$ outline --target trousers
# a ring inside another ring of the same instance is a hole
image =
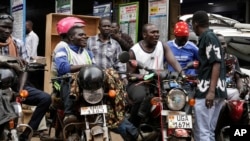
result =
[[[33,113],[31,118],[28,124],[32,127],[33,130],[37,130],[38,127],[42,119],[46,113],[51,103],[51,99],[50,95],[40,90],[30,86],[26,85],[25,85],[24,89],[28,91],[29,95],[28,96],[23,102],[25,104],[33,106],[36,106],[36,108]]]
[[[67,114],[72,114],[76,113],[74,111],[74,102],[70,97],[70,96],[71,80],[71,79],[67,81],[62,81],[61,83],[60,96],[63,101],[64,105],[64,113]]]
[[[196,102],[194,108],[194,114],[195,118],[194,127],[194,140],[197,141],[215,141],[215,130],[217,122],[221,108],[224,102],[224,99],[222,98],[215,98],[214,101],[214,105],[210,108],[208,109],[205,104],[205,98],[200,99],[196,98]]]

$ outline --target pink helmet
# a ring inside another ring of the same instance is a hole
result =
[[[74,17],[68,17],[61,19],[57,24],[57,31],[59,35],[67,33],[72,27],[76,26],[83,27],[85,26],[85,22],[82,20],[78,18]]]

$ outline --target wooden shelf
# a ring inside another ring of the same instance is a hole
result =
[[[84,29],[85,33],[86,31],[87,36],[93,36],[99,33],[98,27],[100,19],[100,17],[94,16],[76,15],[72,15],[55,13],[51,13],[46,16],[46,38],[45,36],[46,42],[45,56],[46,58],[46,67],[45,69],[49,71],[45,71],[44,78],[44,91],[48,93],[52,93],[51,74],[52,55],[52,53],[56,45],[60,40],[60,37],[57,32],[56,27],[57,22],[63,18],[70,16],[77,17],[85,21],[86,25],[86,26]]]

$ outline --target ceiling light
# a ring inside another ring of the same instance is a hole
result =
[[[214,3],[208,3],[208,5],[214,5]]]

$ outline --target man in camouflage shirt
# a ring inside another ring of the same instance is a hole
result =
[[[204,11],[198,11],[193,14],[192,23],[194,32],[199,36],[199,45],[198,43],[199,51],[198,53],[200,64],[198,71],[198,76],[199,82],[196,95],[196,102],[194,108],[195,119],[194,128],[194,141],[215,141],[215,134],[214,132],[218,117],[225,98],[227,97],[226,91],[225,76],[225,71],[226,73],[224,62],[224,56],[222,52],[221,46],[219,41],[215,34],[209,29],[209,19],[207,13]]]

